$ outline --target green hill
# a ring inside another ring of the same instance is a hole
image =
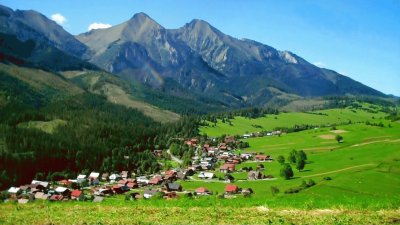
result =
[[[254,119],[241,117],[235,117],[234,119],[230,119],[231,123],[218,119],[218,123],[207,122],[208,125],[200,127],[200,132],[209,136],[214,137],[220,136],[224,134],[235,135],[240,135],[262,131],[271,131],[277,128],[291,128],[297,125],[311,125],[315,126],[322,125],[327,125],[340,124],[352,122],[353,123],[369,121],[372,122],[380,122],[386,115],[384,112],[380,111],[380,107],[364,103],[361,108],[348,107],[339,109],[331,109],[308,112],[298,112],[282,113],[275,115],[268,114],[263,117]]]

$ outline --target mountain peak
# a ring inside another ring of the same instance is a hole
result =
[[[186,27],[199,28],[213,28],[208,22],[200,19],[193,19],[192,21],[187,24],[186,23]]]
[[[142,12],[141,12],[133,15],[133,17],[127,22],[131,25],[129,26],[139,27],[143,27],[141,26],[156,28],[158,29],[163,27],[159,24],[149,16],[146,14]]]
[[[132,20],[153,20],[152,18],[145,13],[144,12],[141,12],[134,14],[131,19]]]

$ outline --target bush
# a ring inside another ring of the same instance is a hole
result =
[[[279,188],[276,186],[271,186],[270,189],[273,196],[274,196],[279,193]]]
[[[332,178],[328,176],[323,178],[325,180],[332,180]]]
[[[280,155],[279,155],[277,159],[277,160],[280,164],[284,164],[285,163],[285,159],[284,156]]]
[[[290,188],[286,190],[285,189],[285,194],[291,194],[300,192],[302,189],[301,187],[293,187],[295,188]]]

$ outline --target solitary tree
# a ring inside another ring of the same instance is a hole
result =
[[[284,164],[285,163],[285,159],[284,156],[280,155],[279,155],[277,159],[277,160],[280,164]]]
[[[297,159],[304,160],[304,161],[307,160],[307,156],[305,152],[303,150],[299,150],[301,151],[298,151],[297,155]]]
[[[303,160],[297,160],[296,165],[296,169],[299,171],[303,170],[305,166],[305,161]]]
[[[284,164],[280,171],[280,176],[285,178],[287,180],[294,176],[294,174],[292,168],[289,164]]]
[[[344,142],[343,141],[343,137],[340,135],[336,135],[336,137],[335,138],[338,143]]]

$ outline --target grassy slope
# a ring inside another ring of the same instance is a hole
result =
[[[33,87],[40,90],[46,88],[52,88],[72,94],[77,94],[85,92],[75,85],[65,80],[61,77],[57,76],[56,75],[42,70],[22,67],[20,67],[13,65],[7,65],[0,62],[0,71],[4,72],[9,75],[13,76],[18,79],[22,81],[27,83]]]
[[[131,95],[126,92],[120,85],[118,85],[121,81],[110,75],[102,72],[89,72],[85,73],[81,71],[69,71],[62,74],[69,79],[73,79],[77,80],[90,91],[94,93],[100,94],[104,94],[110,102],[118,104],[137,109],[141,111],[146,115],[152,118],[157,121],[162,122],[171,122],[179,120],[180,116],[172,111],[164,110],[152,105],[136,99]],[[100,76],[105,76],[102,80]],[[99,81],[104,82],[99,84]]]
[[[247,207],[239,208],[219,206],[213,198],[207,207],[182,207],[148,206],[130,202],[117,204],[71,203],[42,203],[23,205],[8,204],[0,206],[0,224],[7,224],[115,224],[214,224],[303,224],[390,224],[398,221],[400,210],[382,210],[378,212],[370,210],[344,210],[340,209],[330,210],[276,210],[263,207]]]
[[[344,137],[344,143],[339,144],[334,141],[328,141],[318,136],[333,133],[327,129],[310,130],[276,137],[251,138],[247,140],[251,147],[247,150],[241,152],[263,152],[275,158],[279,155],[287,156],[292,149],[303,149],[307,152],[310,163],[306,165],[305,171],[299,172],[295,170],[295,165],[292,165],[295,175],[295,179],[285,180],[279,177],[280,166],[278,162],[264,163],[266,169],[265,174],[273,174],[277,180],[248,182],[249,181],[237,182],[241,187],[251,187],[255,192],[256,201],[268,201],[274,199],[282,202],[277,205],[284,204],[291,206],[300,206],[307,203],[315,207],[330,207],[337,206],[364,207],[368,206],[387,207],[400,207],[399,189],[400,185],[400,152],[398,147],[400,143],[400,123],[393,123],[391,128],[374,127],[361,124],[346,125],[338,127],[349,132],[340,134]],[[302,181],[312,178],[317,182],[316,186],[294,195],[280,194],[275,198],[270,192],[270,186],[277,186],[282,192],[290,187],[299,186]],[[203,185],[215,191],[222,192],[224,184],[203,183],[199,182],[187,182],[182,185],[190,190]],[[258,163],[242,163],[238,168],[251,166],[255,168]],[[245,173],[233,173],[234,177],[238,179],[247,177]],[[329,176],[334,180],[328,181],[322,180],[324,176]]]
[[[200,132],[212,137],[221,136],[222,134],[239,135],[251,132],[255,132],[265,130],[272,130],[277,127],[292,127],[295,125],[307,124],[312,125],[318,125],[340,123],[351,121],[356,122],[369,120],[370,122],[374,122],[378,121],[386,115],[382,112],[372,113],[362,110],[357,110],[355,113],[348,108],[345,109],[333,109],[317,111],[315,113],[322,113],[328,115],[320,115],[305,113],[294,112],[290,113],[282,113],[278,115],[267,115],[263,117],[255,119],[250,119],[242,117],[235,117],[235,119],[231,120],[232,126],[227,123],[222,123],[220,119],[214,128],[213,125],[215,124],[209,123],[209,126],[201,127]],[[261,126],[261,128],[254,126],[256,125]]]

